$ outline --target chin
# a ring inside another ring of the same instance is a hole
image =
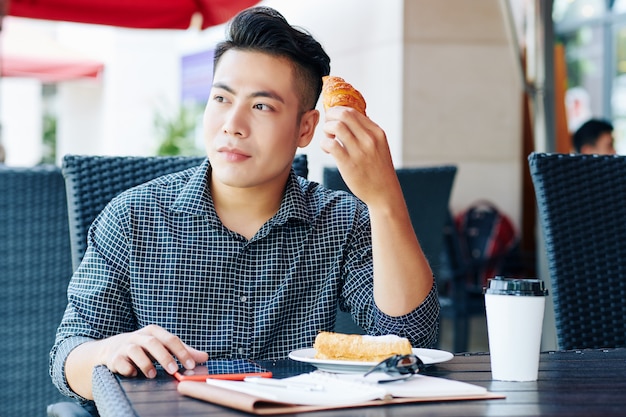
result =
[[[258,175],[252,174],[247,173],[240,169],[228,169],[220,171],[220,174],[216,175],[214,170],[214,180],[224,185],[229,187],[240,188],[245,188],[250,187],[256,185],[256,181],[258,180]]]

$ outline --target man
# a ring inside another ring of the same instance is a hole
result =
[[[347,184],[361,201],[345,193],[331,191],[295,175],[290,168],[297,149],[309,145],[321,116],[315,106],[321,92],[321,78],[330,72],[329,58],[318,43],[308,34],[290,26],[280,14],[270,8],[258,7],[241,12],[231,23],[227,40],[216,47],[214,80],[204,116],[204,134],[208,158],[202,166],[163,177],[123,193],[108,205],[90,228],[86,256],[72,278],[68,291],[69,303],[51,353],[51,376],[63,394],[84,400],[92,398],[91,369],[102,363],[112,371],[127,376],[143,374],[152,379],[156,374],[155,363],[174,374],[180,364],[188,369],[209,358],[284,358],[292,350],[311,346],[319,330],[332,330],[337,303],[349,311],[371,335],[393,333],[408,337],[415,346],[429,346],[436,338],[439,307],[431,271],[414,234],[383,131],[368,118],[345,106],[328,110],[323,128],[327,137],[320,146],[334,158]]]
[[[572,140],[576,152],[582,154],[615,155],[616,151],[614,147],[613,128],[612,124],[607,121],[598,119],[591,119],[579,127],[573,135]]]

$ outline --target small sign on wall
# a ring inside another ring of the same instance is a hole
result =
[[[181,62],[181,98],[182,102],[193,102],[204,105],[208,99],[212,82],[214,49],[209,50],[189,55],[183,56]]]

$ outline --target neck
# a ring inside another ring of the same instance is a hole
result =
[[[212,197],[217,214],[225,227],[247,238],[251,239],[262,226],[278,211],[283,197],[285,185],[279,186],[273,184],[242,188],[229,186],[212,180],[211,185]]]

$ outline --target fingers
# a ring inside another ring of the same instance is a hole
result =
[[[320,145],[323,151],[327,153],[332,155],[336,160],[345,160],[348,156],[347,152],[340,141],[334,137],[324,137],[321,141]]]
[[[380,146],[380,142],[386,146],[386,139],[383,130],[369,119],[357,111],[348,107],[339,106],[331,108],[326,112],[326,118],[324,126],[324,131],[328,137],[338,139],[345,149],[349,152],[365,147],[376,147]]]
[[[143,328],[153,336],[149,341],[148,349],[154,360],[158,362],[168,373],[172,374],[178,370],[177,364],[172,355],[178,358],[179,362],[187,369],[191,369],[195,367],[196,363],[192,356],[188,350],[188,346],[181,341],[178,337],[158,326],[151,325]]]
[[[346,107],[332,107],[326,113],[326,120],[324,126],[325,137],[321,142],[322,150],[332,155],[343,178],[352,192],[368,205],[385,199],[385,195],[393,191],[387,189],[389,182],[395,178],[395,170],[385,132],[377,125],[368,118],[354,110]]]
[[[206,362],[208,359],[208,353],[203,351],[198,350],[189,346],[188,345],[183,343],[191,357],[194,363],[194,367],[197,363]]]
[[[392,164],[386,136],[383,130],[368,118],[353,109],[346,107],[335,107],[329,109],[326,114],[326,120],[323,127],[326,137],[321,144],[322,149],[333,156],[341,170],[342,164],[346,171],[346,165],[354,167],[373,164],[375,166]]]
[[[156,376],[155,362],[161,365],[165,371],[171,374],[175,373],[178,369],[175,356],[187,370],[194,368],[198,362],[206,361],[208,357],[207,353],[196,350],[185,344],[176,336],[159,326],[155,325],[150,325],[134,332],[110,337],[110,354],[106,364],[112,371],[125,376],[135,376],[140,372],[150,379]]]

